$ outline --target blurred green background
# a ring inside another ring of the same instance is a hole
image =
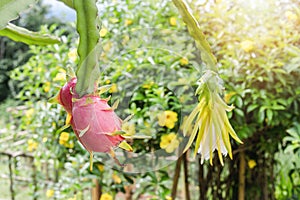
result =
[[[238,199],[240,185],[245,183],[245,199],[300,199],[300,33],[300,2],[296,0],[273,0],[257,1],[234,0],[196,1],[188,1],[208,40],[217,59],[225,89],[223,96],[227,104],[232,104],[236,107],[229,115],[231,123],[244,144],[240,146],[233,142],[233,161],[226,157],[224,167],[214,158],[212,167],[207,162],[200,166],[200,160],[187,153],[182,159],[183,167],[175,196],[179,199]],[[81,147],[71,129],[57,134],[58,129],[64,125],[65,113],[60,105],[48,103],[48,99],[54,96],[65,82],[66,66],[76,69],[78,37],[72,17],[62,20],[59,14],[54,15],[49,5],[39,3],[12,23],[45,33],[53,34],[61,38],[63,43],[45,47],[27,46],[0,36],[0,177],[0,199],[11,199],[11,195],[9,165],[13,173],[15,199],[92,199],[90,190],[97,180],[102,199],[170,199],[173,195],[178,163],[175,159],[166,166],[155,171],[140,173],[126,173],[115,169],[99,159],[95,160],[93,172],[89,172],[88,153]],[[102,48],[100,59],[101,77],[99,81],[101,85],[108,84],[113,86],[104,96],[112,96],[112,102],[119,98],[121,107],[116,111],[123,120],[132,113],[134,117],[122,127],[132,134],[148,135],[152,138],[131,141],[135,153],[143,155],[160,149],[166,157],[174,155],[181,139],[178,135],[174,137],[174,133],[181,132],[180,127],[185,115],[197,104],[194,95],[195,83],[202,73],[204,67],[200,58],[200,54],[172,2],[155,0],[147,1],[138,0],[116,1],[99,0],[98,4],[101,27],[100,33]],[[171,116],[176,116],[169,126],[162,126],[158,120],[162,110],[168,111]],[[163,143],[170,141],[172,148],[167,149]]]

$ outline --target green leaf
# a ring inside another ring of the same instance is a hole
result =
[[[77,13],[77,30],[80,36],[79,44],[78,49],[79,61],[79,65],[76,73],[77,77],[77,82],[75,90],[81,96],[94,92],[95,84],[99,77],[100,73],[98,65],[98,58],[100,50],[98,42],[100,36],[99,33],[97,21],[97,9],[95,0],[74,0],[73,3],[75,9]]]
[[[35,3],[36,0],[1,0],[0,3],[0,30],[4,28],[8,23],[10,21],[17,18],[19,16],[19,12],[28,8],[31,4]]]
[[[266,112],[267,118],[269,123],[272,121],[273,117],[273,111],[271,109],[267,109]]]
[[[249,113],[257,108],[259,106],[257,104],[254,104],[250,105],[247,109],[247,113]]]
[[[265,109],[266,108],[262,107],[259,109],[258,116],[258,122],[261,123],[264,121],[265,117]]]
[[[237,96],[236,99],[235,103],[237,107],[241,108],[243,104],[243,101],[241,97],[239,96]]]
[[[189,34],[193,37],[195,41],[197,46],[201,52],[201,58],[203,62],[207,65],[208,69],[213,70],[211,71],[217,72],[217,68],[216,63],[217,61],[213,54],[212,54],[210,46],[200,28],[200,26],[197,20],[196,20],[187,4],[182,0],[173,0],[173,2],[179,11],[182,17],[188,28]]]
[[[4,29],[0,30],[0,36],[4,36],[8,37],[13,40],[17,42],[21,42],[25,43],[29,45],[42,45],[55,44],[60,42],[59,38],[53,36],[42,34],[35,32],[30,31],[24,28],[13,25],[15,24],[8,23],[8,24]]]

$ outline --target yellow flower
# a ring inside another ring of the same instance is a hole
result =
[[[35,109],[31,108],[27,110],[26,109],[25,114],[26,118],[32,118],[33,113],[34,115],[34,110]]]
[[[47,92],[45,93],[49,92],[51,85],[51,83],[49,82],[45,82],[43,88],[44,92]]]
[[[124,135],[128,136],[131,136],[135,134],[135,125],[134,123],[130,123],[126,122],[122,124],[122,129],[126,134]]]
[[[145,83],[141,86],[146,89],[150,89],[154,84],[154,82],[152,81],[148,83]]]
[[[255,160],[251,159],[248,161],[248,167],[251,169],[253,169],[257,164]]]
[[[30,138],[27,142],[28,145],[27,149],[30,153],[31,152],[37,149],[38,145],[38,143],[31,139]]]
[[[119,22],[119,19],[117,18],[111,18],[109,19],[112,23],[116,23]]]
[[[101,27],[100,33],[100,37],[105,37],[108,32],[108,30],[107,29],[103,27],[102,29]]]
[[[166,151],[168,153],[172,153],[179,145],[179,140],[177,138],[176,134],[172,132],[173,133],[166,134],[162,136],[161,137],[160,147]]]
[[[250,40],[246,40],[244,41],[240,44],[242,49],[246,52],[248,53],[249,52],[253,50],[254,48],[254,42]]]
[[[226,93],[224,97],[224,99],[225,103],[229,103],[232,96],[233,96],[237,93],[235,92],[228,92],[230,93]]]
[[[174,128],[175,124],[178,120],[177,116],[179,115],[175,112],[170,110],[168,110],[163,112],[159,115],[158,116],[158,124],[161,126],[165,126],[170,129]]]
[[[128,26],[132,24],[134,22],[130,19],[126,19],[124,23],[125,26]]]
[[[176,26],[177,22],[176,23],[176,18],[174,17],[170,17],[169,20],[170,25],[172,26]]]
[[[59,69],[59,73],[57,73],[53,80],[54,81],[64,81],[66,78],[66,71],[63,69]]]
[[[112,178],[115,183],[119,184],[123,181],[122,180],[118,175],[114,173],[113,175],[112,173]]]
[[[286,11],[285,13],[285,17],[290,21],[295,21],[299,18],[298,17],[294,12],[290,11]]]
[[[97,164],[97,167],[101,173],[102,172],[104,171],[104,165],[102,164]]]
[[[207,71],[202,77],[199,81],[199,85],[196,91],[196,94],[199,95],[199,102],[187,119],[183,125],[183,132],[185,136],[192,125],[193,126],[192,132],[188,142],[184,151],[186,151],[191,145],[193,141],[197,136],[194,155],[198,152],[201,156],[201,164],[205,160],[210,160],[210,164],[212,165],[213,152],[217,149],[219,159],[222,165],[224,164],[223,161],[222,154],[226,156],[228,154],[232,160],[232,153],[229,135],[234,138],[237,142],[241,143],[243,142],[239,139],[231,125],[226,114],[226,110],[228,112],[234,108],[232,106],[228,106],[220,97],[219,92],[223,86],[217,85],[219,81],[217,75],[211,71]],[[194,120],[195,122],[193,127]]]
[[[54,194],[54,190],[50,189],[49,188],[46,192],[46,196],[49,198],[53,196]]]
[[[63,145],[66,144],[69,139],[69,133],[67,132],[62,132],[60,135],[59,140],[59,144]]]
[[[100,200],[113,200],[113,198],[110,194],[106,193],[103,193],[100,198]]]
[[[179,62],[180,62],[180,65],[185,66],[189,64],[189,60],[188,59],[183,57],[184,58],[181,58]]]
[[[116,93],[118,90],[117,86],[114,82],[111,86],[110,90],[108,91],[111,93]]]
[[[172,197],[170,196],[166,196],[165,199],[168,200],[172,200]]]
[[[75,62],[77,58],[77,50],[78,49],[75,48],[71,49],[68,53],[68,57],[71,61]]]
[[[108,42],[104,44],[103,48],[104,52],[108,52],[111,48],[113,45],[114,44],[110,41],[108,41]]]
[[[122,45],[126,45],[130,39],[129,35],[125,35],[123,36]]]
[[[47,140],[47,137],[43,137],[42,141],[43,143],[47,142],[48,138]]]

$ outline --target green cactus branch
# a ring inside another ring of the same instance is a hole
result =
[[[201,30],[198,22],[193,15],[187,4],[182,0],[173,0],[173,2],[179,11],[183,19],[187,26],[188,30],[190,34],[194,39],[195,41],[197,46],[201,52],[201,57],[202,61],[206,64],[206,67],[210,70],[217,72],[217,67],[216,65],[217,61],[213,54],[212,55],[211,49],[209,44],[205,38],[205,36]]]
[[[30,8],[28,7],[36,2],[36,0],[1,0],[0,3],[0,30],[5,28],[8,22],[18,17],[20,12],[28,8]]]
[[[95,0],[73,0],[73,5],[77,13],[77,30],[80,37],[78,49],[77,51],[79,56],[79,63],[78,68],[76,72],[77,78],[77,82],[75,90],[81,96],[93,92],[95,83],[99,77],[100,71],[99,72],[98,61],[99,47],[98,43],[99,39],[99,29],[97,25],[97,9]]]
[[[16,26],[16,25],[9,23],[8,24],[4,29],[0,30],[0,36],[4,36],[8,37],[13,40],[17,42],[22,42],[29,45],[46,45],[60,43],[60,42],[59,38],[52,36],[35,32],[30,31],[24,28]]]

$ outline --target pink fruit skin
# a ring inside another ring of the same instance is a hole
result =
[[[71,89],[73,93],[73,87],[74,89],[77,81],[77,78],[73,77],[75,78],[73,78],[60,89],[58,100],[59,102],[70,115],[72,112],[72,96]],[[75,94],[74,92],[73,94]]]
[[[121,130],[122,121],[115,113],[108,104],[106,100],[102,100],[99,96],[91,95],[86,95],[79,99],[74,89],[76,84],[77,80],[76,78],[72,78],[69,82],[64,85],[60,91],[58,99],[60,103],[68,113],[72,115],[71,121],[71,125],[77,137],[82,144],[88,151],[99,152],[109,152],[113,147],[117,146],[120,142],[124,140],[123,136],[117,135],[114,136],[108,135],[120,130]],[[80,138],[80,131],[82,131],[85,130],[85,132]],[[72,98],[76,99],[72,102]]]
[[[120,118],[116,115],[109,105],[108,105],[106,100],[102,100],[97,96],[87,95],[73,102],[72,115],[72,119],[71,124],[73,129],[80,141],[83,145],[88,151],[99,152],[110,152],[111,148],[116,146],[124,139],[122,136],[118,135],[113,136],[109,135],[116,131],[120,131],[122,122]],[[83,131],[84,133],[82,137],[80,137],[80,132]]]

